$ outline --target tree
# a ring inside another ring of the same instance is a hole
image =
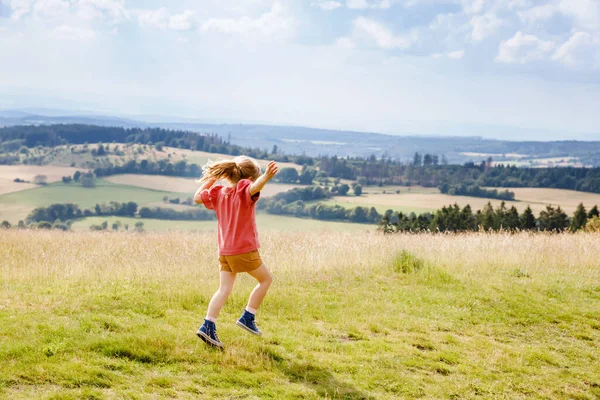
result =
[[[420,153],[417,152],[414,154],[413,161],[412,165],[418,167],[420,167],[422,164],[422,157]]]
[[[76,171],[73,176],[73,180],[77,182],[80,178],[82,174],[80,171]]]
[[[294,183],[298,180],[299,176],[298,172],[295,168],[285,167],[287,168],[282,168],[279,172],[277,176],[279,181],[286,183]]]
[[[581,202],[577,208],[571,221],[570,230],[574,232],[584,228],[587,222],[588,217],[584,206]]]
[[[91,188],[95,187],[95,181],[94,176],[95,175],[87,173],[89,174],[85,174],[80,178],[80,182],[83,187],[87,188]]]
[[[534,215],[530,206],[527,206],[520,218],[521,220],[521,226],[523,230],[534,230],[536,227],[536,220]]]
[[[34,183],[38,185],[46,185],[47,183],[47,176],[43,175],[36,175],[34,178]]]
[[[2,222],[0,226],[0,228],[4,229],[8,229],[11,228],[11,224],[7,221],[6,220],[2,221]]]
[[[135,225],[135,230],[138,232],[143,232],[144,230],[144,223],[142,222],[136,222]]]
[[[72,181],[72,177],[70,176],[63,176],[62,178],[62,182],[66,184],[68,184]]]
[[[587,219],[591,219],[595,217],[599,217],[600,216],[600,212],[597,205],[595,205],[589,212],[587,217],[589,218]]]
[[[360,185],[356,185],[354,188],[354,192],[356,196],[361,196],[362,194],[362,186]]]
[[[343,196],[347,195],[347,194],[349,191],[350,187],[346,184],[343,184],[339,186],[337,191],[339,192],[337,193]]]

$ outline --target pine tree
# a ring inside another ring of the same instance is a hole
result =
[[[524,211],[520,218],[521,222],[521,229],[526,230],[532,230],[536,229],[536,220],[534,215],[530,206],[528,206]]]
[[[577,208],[574,214],[573,218],[571,222],[570,229],[573,233],[579,230],[584,228],[587,222],[588,217],[585,208],[582,203],[580,203]]]
[[[597,205],[595,205],[589,212],[587,216],[589,220],[595,217],[599,217],[600,216],[600,212]]]

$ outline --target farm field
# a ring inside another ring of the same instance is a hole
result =
[[[530,188],[510,188],[509,190],[515,193],[515,198],[522,202],[532,204],[532,209],[534,204],[550,204],[554,206],[560,205],[564,210],[574,211],[578,204],[583,203],[588,209],[595,205],[600,206],[600,194],[576,191],[560,189]],[[499,190],[505,190],[502,188],[496,188]]]
[[[194,178],[187,178],[153,175],[131,174],[123,174],[121,175],[116,175],[103,178],[105,180],[112,183],[165,191],[184,193],[189,193],[188,197],[193,195],[200,185]],[[287,191],[297,187],[302,187],[302,185],[271,183],[264,188],[261,194],[262,196],[269,197],[281,192]]]
[[[597,312],[600,308],[600,241],[596,234],[530,234],[394,235],[339,233],[267,233],[262,236],[262,255],[276,279],[256,318],[264,336],[255,338],[234,325],[255,282],[247,276],[241,275],[218,321],[219,335],[226,345],[223,353],[210,349],[194,335],[218,282],[215,233],[85,233],[10,230],[0,236],[0,361],[0,397],[15,399],[48,398],[189,398],[364,399],[427,398],[592,399],[600,397],[600,320]]]
[[[420,213],[435,210],[456,203],[462,207],[470,204],[473,210],[480,210],[490,201],[495,208],[503,201],[491,199],[463,196],[453,196],[441,194],[438,189],[431,189],[427,192],[418,190],[408,192],[406,188],[399,188],[401,192],[397,194],[390,187],[384,195],[380,187],[376,193],[370,193],[376,187],[366,187],[362,196],[338,196],[326,202],[328,204],[338,204],[350,208],[355,206],[374,207],[381,213],[388,209],[396,211]],[[529,205],[536,215],[547,207],[545,205],[560,206],[569,214],[573,213],[579,203],[583,203],[588,209],[595,205],[600,205],[600,194],[581,192],[568,190],[535,188],[507,188],[514,192],[516,201],[505,201],[507,207],[515,206],[521,212]],[[504,191],[506,188],[496,188]]]
[[[112,201],[135,201],[139,206],[149,203],[161,202],[164,196],[172,197],[181,196],[185,198],[192,195],[188,193],[176,193],[146,189],[130,186],[114,184],[100,179],[96,183],[96,188],[85,188],[75,183],[68,184],[60,183],[55,183],[42,187],[6,194],[0,196],[0,220],[7,220],[13,224],[25,218],[31,210],[37,207],[47,206],[57,203],[73,203],[78,205],[82,208],[90,208],[99,203],[108,203]]]
[[[340,222],[331,222],[282,216],[268,214],[266,213],[257,213],[257,225],[259,233],[263,231],[284,232],[289,231],[312,232],[329,231],[338,232],[364,232],[375,231],[378,226],[371,224],[363,224]],[[119,221],[123,224],[128,224],[130,230],[133,230],[136,222],[143,222],[145,231],[207,231],[216,232],[217,225],[216,221],[176,221],[119,217],[88,217],[74,222],[71,228],[75,231],[87,231],[91,225],[99,225],[107,220],[109,230],[114,222]]]
[[[76,168],[56,166],[17,165],[0,165],[0,195],[13,192],[39,187],[32,183],[15,183],[14,180],[18,178],[26,181],[33,182],[33,178],[38,175],[45,175],[48,183],[60,181],[63,176],[72,176],[77,170]]]

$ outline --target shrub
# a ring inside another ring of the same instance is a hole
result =
[[[403,250],[393,261],[392,265],[395,272],[407,274],[414,273],[420,270],[424,267],[425,263],[422,259],[405,250]]]
[[[600,217],[596,216],[587,221],[587,223],[585,229],[586,232],[599,233],[600,233]]]

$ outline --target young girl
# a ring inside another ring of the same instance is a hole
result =
[[[275,162],[270,162],[264,174],[260,174],[260,168],[254,160],[244,155],[233,159],[207,163],[203,168],[203,175],[199,182],[203,183],[194,196],[194,201],[216,212],[218,223],[218,236],[220,271],[220,287],[210,301],[206,318],[196,334],[207,343],[222,349],[223,345],[216,334],[216,320],[233,288],[237,273],[247,272],[259,282],[252,292],[243,314],[236,324],[254,335],[261,335],[261,331],[255,325],[255,315],[273,280],[271,273],[260,257],[258,237],[255,219],[255,205],[265,184],[279,171]],[[229,180],[230,188],[219,185],[214,186],[215,182],[221,179]]]

